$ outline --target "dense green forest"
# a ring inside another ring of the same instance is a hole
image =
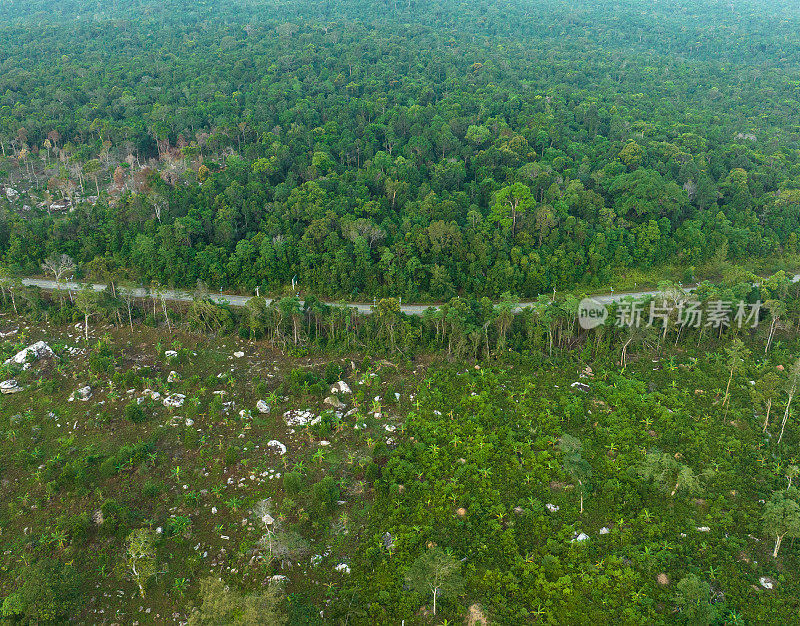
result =
[[[198,278],[211,287],[250,291],[257,285],[278,292],[295,278],[306,293],[355,299],[385,296],[445,300],[457,294],[496,297],[505,292],[528,297],[578,285],[597,288],[634,275],[689,281],[714,274],[720,262],[769,263],[770,269],[797,269],[800,171],[798,163],[798,20],[790,3],[688,3],[589,3],[583,7],[556,1],[511,3],[175,3],[80,3],[4,5],[0,54],[0,174],[13,191],[0,195],[0,247],[3,263],[16,273],[34,274],[53,251],[72,255],[82,276],[114,275],[140,282],[194,286]]]

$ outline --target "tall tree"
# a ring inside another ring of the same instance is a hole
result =
[[[421,555],[412,563],[406,573],[406,581],[414,591],[424,594],[431,594],[433,615],[436,615],[438,597],[445,595],[458,595],[463,590],[464,582],[461,573],[461,563],[438,547],[434,547]]]

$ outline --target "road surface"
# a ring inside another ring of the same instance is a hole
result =
[[[74,282],[66,281],[58,284],[53,279],[23,278],[22,283],[27,286],[33,286],[49,290],[57,289],[75,291],[81,289],[81,284]],[[607,304],[631,297],[637,299],[658,294],[657,290],[593,295],[592,299],[603,304]],[[243,307],[252,296],[245,296],[229,294],[208,294],[214,302],[227,301],[231,306]],[[165,298],[170,301],[191,302],[193,298],[192,293],[169,289],[164,291]],[[438,305],[404,304],[400,306],[402,312],[408,315],[421,315],[429,308],[436,308]],[[361,313],[368,314],[372,313],[372,305],[367,303],[345,303],[346,306],[356,309]],[[143,288],[136,288],[132,290],[136,298],[146,298],[150,296],[150,292]],[[517,310],[533,305],[535,301],[521,301]],[[103,284],[91,284],[96,291],[103,291],[107,286]],[[792,277],[792,282],[800,282],[800,273]],[[338,302],[327,302],[331,305],[342,305]],[[273,301],[269,298],[265,298],[268,305]],[[685,291],[690,291],[694,289],[690,287]]]

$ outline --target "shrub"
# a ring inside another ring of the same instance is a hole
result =
[[[303,489],[303,478],[300,472],[292,471],[283,475],[283,484],[285,492],[290,496],[295,496]]]
[[[314,485],[312,489],[313,505],[314,509],[319,513],[327,514],[331,512],[340,498],[340,489],[338,484],[332,476],[327,476]]]
[[[141,406],[136,401],[132,401],[125,406],[124,411],[124,415],[127,420],[137,424],[145,421],[146,417],[145,413]]]

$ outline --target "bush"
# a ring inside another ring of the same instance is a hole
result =
[[[224,457],[225,465],[230,466],[235,465],[239,459],[239,453],[238,449],[234,446],[227,446]]]
[[[303,489],[303,478],[300,472],[292,471],[283,475],[283,484],[285,492],[290,496],[295,496]]]
[[[343,375],[343,369],[338,363],[334,362],[330,362],[326,368],[324,377],[327,384],[331,385],[341,379]]]
[[[141,406],[136,401],[132,401],[125,406],[124,411],[124,415],[127,420],[134,423],[140,423],[146,421],[146,416]]]
[[[333,477],[327,476],[313,486],[312,490],[313,504],[314,509],[319,513],[327,514],[333,510],[340,498],[340,489],[338,484]]]

